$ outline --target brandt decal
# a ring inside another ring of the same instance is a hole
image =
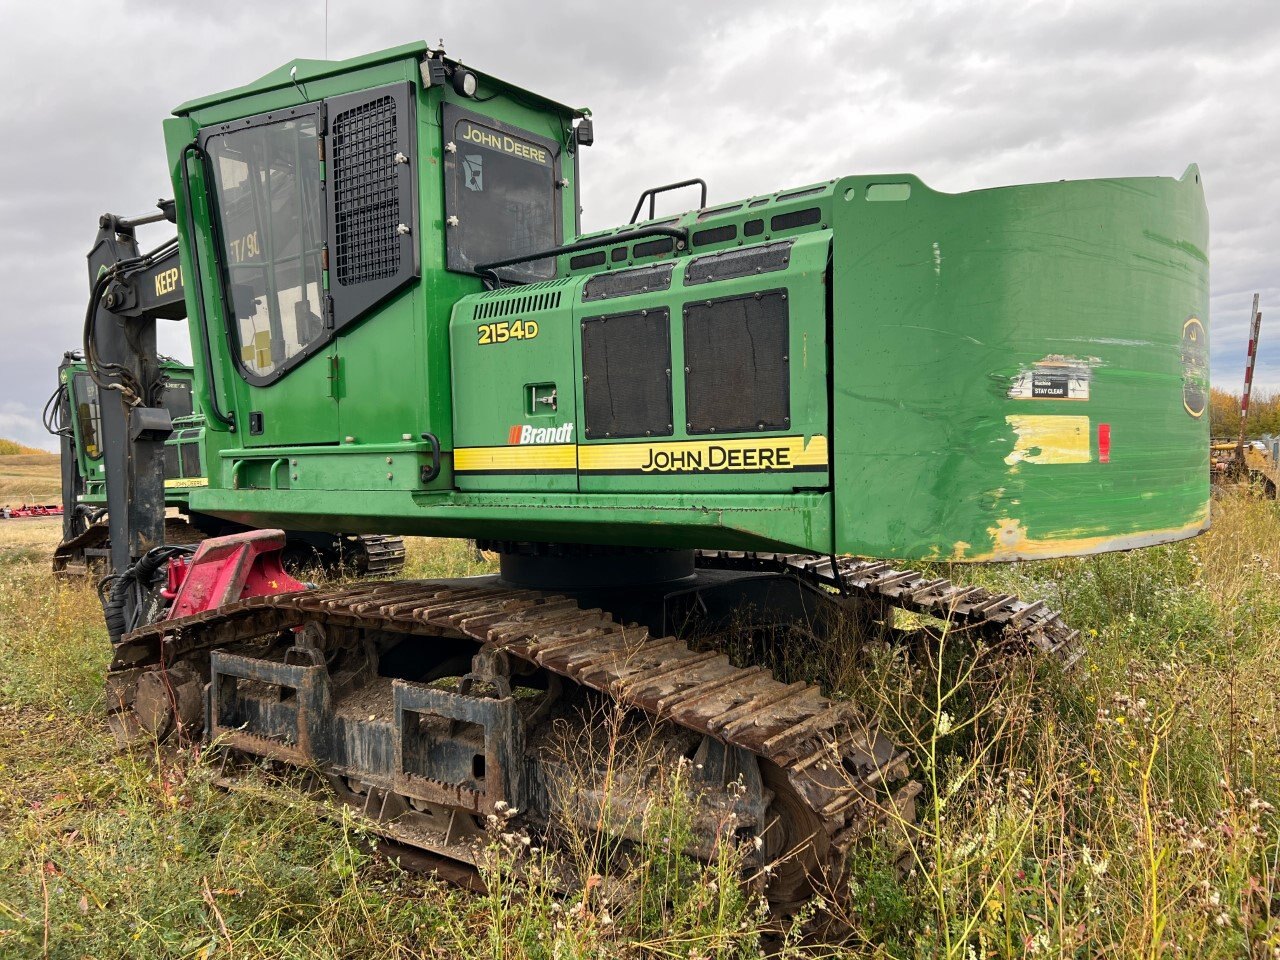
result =
[[[509,430],[508,443],[512,445],[541,444],[556,444],[573,443],[575,423],[570,422],[558,426],[548,427],[537,427],[526,424],[513,425]]]

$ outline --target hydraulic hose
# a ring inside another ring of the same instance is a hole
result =
[[[125,635],[159,617],[147,617],[148,600],[154,598],[154,582],[170,559],[176,555],[193,553],[194,546],[174,546],[152,548],[122,573],[106,577],[98,584],[98,591],[111,643],[116,646]],[[160,612],[157,605],[155,613]]]

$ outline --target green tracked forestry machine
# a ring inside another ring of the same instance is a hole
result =
[[[127,441],[104,431],[97,386],[80,351],[67,351],[58,369],[58,385],[44,408],[45,428],[59,439],[62,492],[63,538],[53,553],[53,573],[62,576],[86,576],[113,573],[104,450],[112,446],[127,447]],[[209,536],[222,536],[248,528],[240,524],[190,511],[189,490],[207,484],[202,456],[204,419],[193,410],[193,368],[161,357],[155,397],[171,419],[172,432],[164,442],[164,503],[168,513],[164,526],[165,544],[194,544]],[[401,538],[382,535],[357,536],[294,530],[286,534],[285,565],[296,572],[314,568],[379,576],[395,574],[404,566],[405,548]],[[173,291],[181,303],[181,283]]]
[[[911,572],[903,561],[992,562],[1092,554],[1190,538],[1208,528],[1208,224],[1199,176],[1059,182],[944,194],[905,174],[849,176],[712,206],[701,180],[644,190],[630,224],[585,235],[579,229],[580,159],[594,137],[590,114],[519,88],[417,43],[342,62],[293,61],[250,85],[185,103],[164,123],[178,240],[146,254],[116,255],[94,283],[85,359],[107,385],[101,404],[127,441],[105,455],[127,509],[111,510],[112,544],[127,545],[132,579],[164,603],[109,596],[115,646],[107,685],[113,721],[122,734],[207,736],[231,752],[314,769],[400,844],[465,863],[487,814],[513,808],[535,829],[566,819],[633,838],[659,765],[686,756],[696,771],[693,853],[709,850],[725,824],[776,869],[765,893],[778,912],[793,910],[817,885],[839,885],[855,843],[891,815],[912,815],[911,760],[861,706],[688,644],[690,631],[734,627],[785,644],[790,624],[818,630],[833,610],[886,621],[895,607],[933,615],[978,638],[1072,659],[1080,638],[1046,605]],[[278,568],[279,536],[259,532],[204,542],[194,554],[162,544],[163,450],[172,425],[155,404],[154,317],[129,313],[112,290],[172,270],[183,280],[207,484],[188,490],[190,510],[249,526],[475,538],[502,559],[498,576],[302,589]],[[649,751],[622,752],[606,777],[568,768],[614,704],[635,728],[656,724]],[[655,199],[669,189],[698,189],[698,209],[657,218]]]

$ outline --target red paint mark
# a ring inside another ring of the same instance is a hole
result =
[[[510,444],[519,444],[521,435],[522,427],[518,424],[510,427],[508,442]]]
[[[1111,436],[1110,425],[1105,423],[1098,426],[1098,451],[1100,463],[1108,463],[1110,458],[1111,442]]]

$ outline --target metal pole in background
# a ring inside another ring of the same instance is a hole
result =
[[[1260,295],[1255,292],[1250,313],[1250,335],[1248,345],[1244,384],[1241,400],[1241,412],[1239,436],[1237,446],[1237,460],[1243,465],[1244,454],[1243,452],[1246,433],[1246,424],[1260,329],[1261,315],[1259,308]]]

